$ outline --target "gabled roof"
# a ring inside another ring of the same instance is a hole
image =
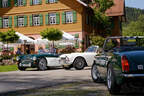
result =
[[[123,16],[125,11],[124,12],[125,8],[125,5],[124,0],[114,0],[114,4],[111,8],[106,11],[107,16]]]
[[[106,15],[109,16],[123,16],[125,12],[124,9],[125,11],[125,4],[124,0],[112,0],[114,1],[114,5],[109,9],[106,11]],[[77,0],[78,2],[86,7],[88,7],[89,5],[80,0]],[[95,5],[94,3],[92,6],[91,4],[90,7],[94,7]]]

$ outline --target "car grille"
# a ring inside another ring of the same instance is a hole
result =
[[[22,58],[21,61],[22,64],[28,64],[32,62],[32,61],[31,57],[25,56],[27,57]]]
[[[32,60],[21,60],[21,63],[24,64],[28,64],[32,62]]]

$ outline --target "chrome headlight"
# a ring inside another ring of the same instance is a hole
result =
[[[17,56],[16,59],[18,62],[20,60],[19,56]]]
[[[65,57],[66,62],[71,61],[68,59],[70,58],[66,56],[66,59]]]
[[[31,59],[35,61],[37,58],[35,56]]]

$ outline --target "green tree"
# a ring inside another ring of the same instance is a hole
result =
[[[141,15],[139,16],[137,21],[133,21],[129,24],[128,25],[127,27],[123,27],[123,36],[144,36],[144,23],[143,25],[144,19],[144,15]]]
[[[91,44],[94,45],[98,45],[99,47],[103,47],[103,45],[105,40],[106,39],[101,36],[92,36],[90,37],[91,41]]]
[[[19,37],[17,34],[15,34],[16,31],[12,29],[10,30],[9,30],[6,32],[0,32],[0,41],[7,44],[8,46],[8,43],[14,43],[18,41]]]
[[[110,21],[110,17],[106,16],[105,11],[106,13],[106,10],[110,8],[110,7],[114,5],[113,0],[95,0],[92,2],[96,4],[95,8],[94,6],[93,9],[94,13],[93,22],[98,31],[100,31],[99,34],[100,35],[104,37],[111,35],[111,29],[112,31],[111,25],[112,27],[111,23],[112,24]]]
[[[62,39],[63,32],[62,32],[58,29],[50,28],[49,30],[48,28],[44,30],[40,33],[42,37],[47,39],[51,41],[53,41],[53,48],[54,46],[54,41],[58,41],[58,40]]]

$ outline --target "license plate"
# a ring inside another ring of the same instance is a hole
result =
[[[22,66],[26,67],[30,67],[31,65],[31,63],[27,64],[22,64]]]
[[[137,66],[139,70],[143,70],[143,65],[139,65]]]

